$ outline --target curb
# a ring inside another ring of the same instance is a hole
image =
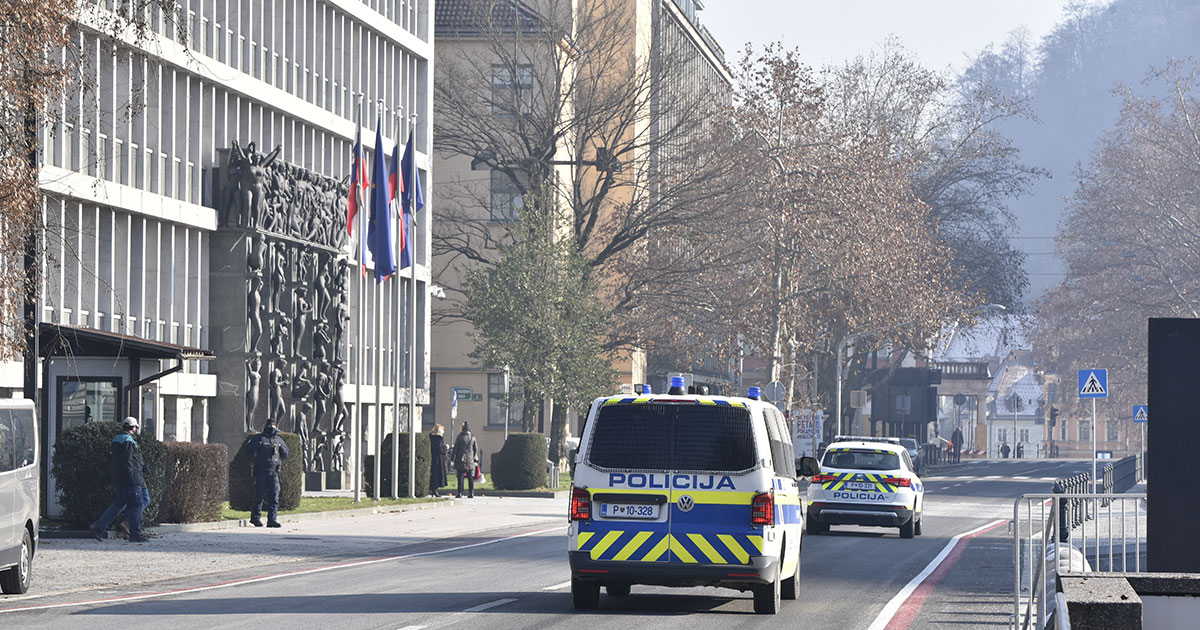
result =
[[[475,496],[482,497],[519,498],[565,499],[570,495],[569,491],[558,490],[560,491],[477,491]]]

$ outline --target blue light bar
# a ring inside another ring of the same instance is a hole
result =
[[[748,388],[747,398],[756,400],[760,399],[761,395],[761,389],[756,386],[752,386]]]

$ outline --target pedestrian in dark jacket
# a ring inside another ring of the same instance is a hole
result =
[[[249,440],[245,447],[246,452],[252,456],[252,464],[255,483],[254,501],[252,506],[250,523],[257,527],[263,526],[261,519],[261,508],[265,500],[268,517],[267,527],[277,528],[282,526],[277,520],[278,500],[280,485],[278,476],[282,461],[288,457],[290,453],[284,441],[278,435],[275,421],[269,418],[264,425],[263,431]]]
[[[452,455],[452,460],[455,466],[457,482],[457,492],[455,496],[461,498],[463,489],[463,478],[466,477],[468,481],[468,497],[473,499],[475,471],[478,459],[478,448],[476,440],[469,428],[469,424],[464,421],[460,432],[456,438]]]
[[[129,541],[140,543],[147,540],[141,529],[141,521],[142,513],[148,501],[148,494],[145,489],[145,475],[148,471],[135,437],[138,433],[139,423],[135,417],[126,417],[122,424],[122,431],[115,436],[111,444],[110,465],[110,473],[115,492],[115,500],[97,521],[88,526],[92,536],[99,540],[104,540],[104,533],[112,522],[124,511],[129,525]]]
[[[447,484],[447,454],[448,448],[444,439],[444,427],[438,423],[431,432],[430,439],[431,458],[430,487],[431,496],[440,497],[439,489]]]
[[[956,428],[952,435],[953,457],[955,463],[958,463],[961,459],[961,455],[963,448],[963,443],[964,437],[961,428]]]

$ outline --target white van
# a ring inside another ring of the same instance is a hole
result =
[[[30,400],[0,399],[0,590],[8,594],[20,594],[28,591],[32,573],[32,563],[38,541],[39,513],[39,447],[37,437],[34,404]]]
[[[614,597],[629,595],[631,585],[688,586],[719,586],[752,591],[756,613],[777,614],[781,598],[798,598],[803,517],[790,432],[781,413],[773,406],[753,398],[740,398],[686,394],[680,385],[664,395],[618,396],[595,399],[581,435],[570,504],[569,555],[573,604],[577,608],[593,608],[598,602],[601,585]],[[817,461],[803,457],[800,464],[805,475],[817,473]]]

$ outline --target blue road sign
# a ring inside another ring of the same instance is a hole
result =
[[[1132,418],[1134,422],[1144,423],[1148,421],[1148,405],[1134,405]]]
[[[1105,398],[1108,396],[1107,377],[1107,369],[1085,369],[1078,371],[1078,391],[1079,397],[1084,399],[1091,398]]]

